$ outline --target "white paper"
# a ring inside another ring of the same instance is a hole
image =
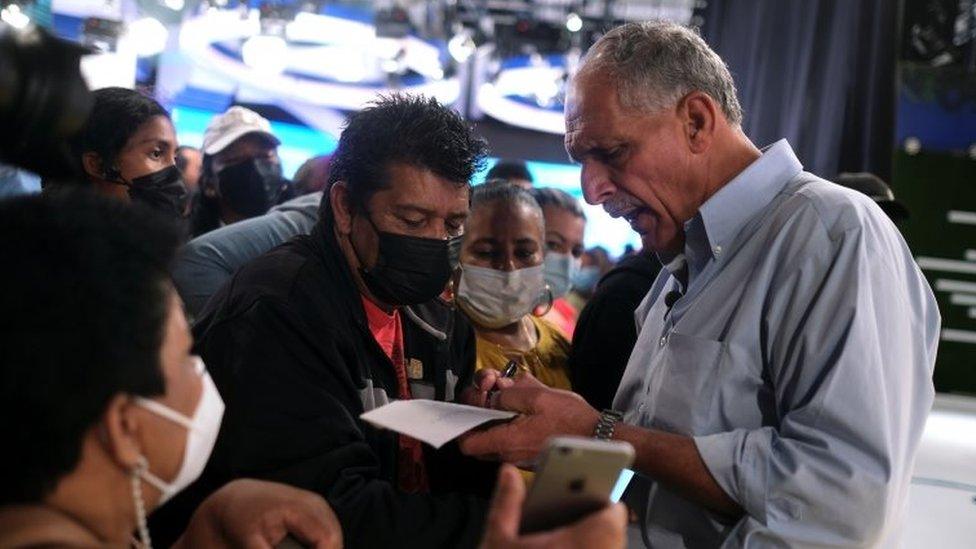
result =
[[[478,426],[490,421],[513,418],[517,414],[513,412],[497,410],[424,399],[398,400],[361,414],[360,418],[376,427],[389,429],[427,443],[438,449],[449,441]]]

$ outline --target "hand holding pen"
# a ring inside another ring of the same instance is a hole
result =
[[[516,360],[512,359],[507,363],[505,368],[501,374],[501,379],[513,379],[518,371],[518,364]],[[487,394],[485,403],[486,407],[492,407],[492,399],[498,391],[497,380],[496,385],[489,390]]]

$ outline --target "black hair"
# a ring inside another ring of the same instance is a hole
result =
[[[72,154],[78,163],[80,174],[86,174],[82,162],[82,155],[88,152],[94,152],[98,154],[105,172],[111,171],[118,155],[128,141],[138,130],[140,126],[152,118],[158,116],[170,117],[167,111],[154,99],[137,91],[119,87],[109,87],[97,90],[92,93],[94,100],[92,109],[87,120],[82,128],[71,141]]]
[[[389,186],[388,170],[393,163],[403,163],[426,169],[441,177],[453,182],[459,187],[469,185],[471,176],[483,166],[488,147],[483,140],[475,136],[460,115],[455,111],[440,104],[433,98],[395,93],[380,98],[369,106],[351,115],[347,121],[332,159],[327,191],[338,181],[345,182],[353,208],[362,211],[374,193]],[[327,193],[320,210],[320,218],[329,223],[333,219]]]
[[[494,179],[513,180],[525,180],[531,183],[535,181],[527,166],[526,162],[519,160],[501,159],[487,172],[486,180]]]
[[[584,212],[578,200],[566,192],[555,188],[546,187],[544,188],[533,188],[529,191],[542,209],[549,206],[564,210],[581,219],[586,219]]]
[[[471,212],[482,206],[495,202],[520,203],[537,212],[544,224],[544,215],[539,204],[530,192],[519,186],[502,179],[493,179],[474,187],[471,196]]]
[[[0,272],[4,292],[0,307],[0,421],[10,464],[0,466],[0,505],[39,501],[54,489],[61,477],[76,468],[85,432],[98,422],[111,398],[118,393],[152,396],[163,394],[165,387],[160,362],[160,352],[172,289],[168,273],[180,241],[178,230],[149,210],[83,189],[42,196],[21,197],[0,202],[0,254],[6,266]]]

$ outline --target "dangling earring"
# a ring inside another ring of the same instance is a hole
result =
[[[148,469],[148,463],[145,457],[140,455],[130,474],[132,489],[132,493],[137,522],[138,530],[140,539],[138,543],[141,549],[151,549],[152,545],[146,519],[145,505],[141,487],[141,478]]]
[[[543,317],[551,311],[554,304],[554,297],[550,286],[546,283],[546,294],[547,298],[545,310],[540,311],[538,305],[533,311],[533,315],[537,317]]]
[[[453,275],[449,280],[444,292],[442,296],[448,303],[454,305],[455,303],[455,288],[454,279]]]

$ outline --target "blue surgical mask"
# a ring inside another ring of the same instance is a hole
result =
[[[553,299],[559,298],[569,292],[580,270],[581,259],[576,258],[569,254],[553,252],[547,252],[545,256],[544,270],[545,274],[545,280],[550,289]]]
[[[582,266],[573,281],[573,288],[586,292],[590,292],[594,290],[600,278],[601,274],[598,267],[593,265],[586,266]]]

